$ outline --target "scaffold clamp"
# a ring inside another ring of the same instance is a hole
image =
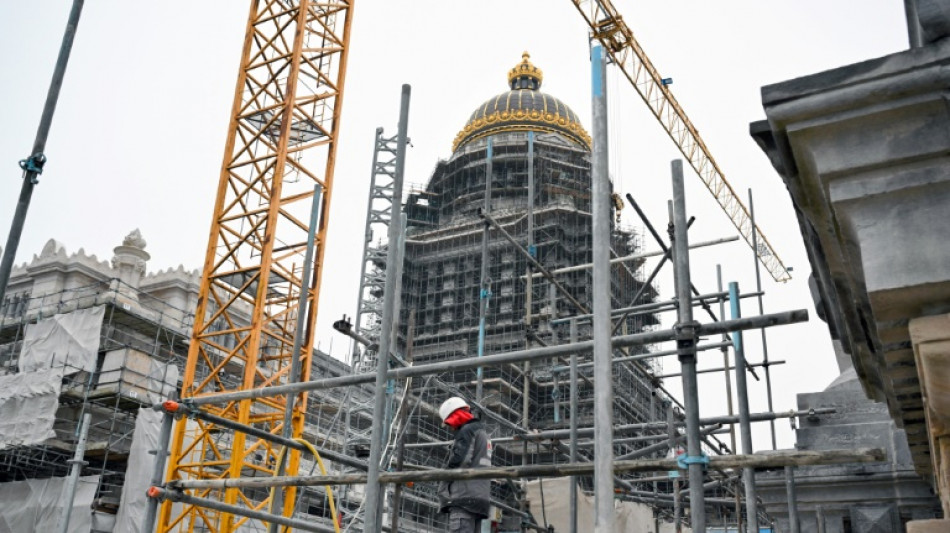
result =
[[[710,461],[708,456],[704,453],[702,453],[698,456],[689,456],[685,454],[680,455],[676,459],[678,467],[685,470],[689,467],[690,464],[701,464],[705,466],[709,464]]]
[[[46,156],[40,152],[32,155],[29,158],[19,161],[20,168],[28,172],[32,172],[36,174],[42,174],[44,165],[47,160]],[[31,180],[35,185],[38,181],[34,175]]]

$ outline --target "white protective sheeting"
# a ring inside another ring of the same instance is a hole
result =
[[[53,429],[62,385],[63,368],[52,369],[13,375],[0,376],[0,450],[16,446],[26,446],[40,443],[56,436]]]
[[[138,412],[122,490],[120,504],[116,518],[115,531],[125,533],[143,533],[143,523],[148,499],[146,493],[153,473],[156,457],[148,452],[157,449],[163,414],[150,408],[140,408]]]
[[[48,478],[46,479],[31,479],[0,484],[0,533],[22,533],[58,531],[57,525],[63,511],[64,502],[68,500],[67,495],[63,494],[67,478]],[[92,514],[91,507],[99,482],[99,476],[86,476],[79,478],[72,504],[73,508],[70,517],[69,533],[90,533],[92,524]]]
[[[556,531],[569,531],[570,513],[570,493],[571,487],[570,478],[543,479],[543,506],[541,494],[541,480],[530,481],[527,485],[527,496],[531,511],[536,521],[543,525],[545,516],[548,525],[553,525]],[[643,533],[665,533],[673,530],[665,528],[669,526],[660,522],[660,531],[656,532],[656,526],[652,510],[648,505],[632,502],[622,502],[615,500],[615,530]],[[578,493],[578,531],[593,531],[594,523],[594,497]],[[683,528],[683,532],[689,532],[690,528]]]
[[[105,307],[97,306],[54,316],[26,326],[24,336],[22,351],[18,362],[20,372],[29,372],[42,369],[68,367],[76,370],[95,371]]]

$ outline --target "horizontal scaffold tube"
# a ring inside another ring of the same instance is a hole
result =
[[[147,493],[149,497],[197,506],[255,519],[287,526],[304,531],[310,531],[320,533],[334,533],[335,529],[331,526],[322,525],[311,520],[300,520],[253,509],[228,504],[215,500],[196,497],[180,491],[170,490],[158,487],[151,487]]]
[[[397,380],[451,371],[464,370],[501,364],[525,362],[592,350],[594,341],[583,341],[577,343],[565,344],[515,351],[476,358],[460,359],[393,369],[387,372],[387,379]],[[265,398],[293,393],[364,384],[376,381],[372,372],[345,376],[232,392],[185,398],[181,402],[191,405],[219,404],[258,398]],[[704,336],[717,335],[734,331],[746,330],[805,322],[809,319],[807,310],[801,309],[738,319],[701,324],[697,328],[697,335]],[[613,348],[644,345],[672,340],[676,337],[676,330],[670,329],[612,337]]]
[[[786,418],[837,413],[835,408],[814,408],[816,409],[782,412],[767,412],[750,414],[750,421],[757,422]],[[528,433],[513,437],[516,440],[530,440],[565,439],[570,437],[570,429],[557,429]],[[667,430],[667,423],[664,421],[619,425],[613,427],[614,435],[638,431],[653,430]],[[739,415],[727,415],[715,417],[702,418],[698,421],[702,427],[716,424],[739,424]],[[588,437],[593,436],[593,428],[582,428],[577,431],[577,437]],[[675,424],[680,427],[685,425],[685,421],[679,420]]]
[[[209,413],[192,406],[172,401],[167,401],[154,407],[173,415],[180,413],[188,417],[202,420],[220,426],[237,431],[311,455],[310,449],[304,444],[295,440],[278,435],[253,426],[246,425],[233,420]],[[364,471],[368,468],[366,463],[339,452],[324,448],[316,448],[323,458]]]
[[[592,474],[594,465],[590,463],[568,463],[564,464],[535,465],[470,469],[427,470],[423,471],[384,472],[379,475],[379,483],[431,482],[482,479],[515,479],[541,477],[587,476]],[[787,466],[802,466],[850,463],[870,463],[884,461],[886,452],[880,448],[858,448],[851,449],[816,451],[780,451],[761,454],[715,456],[709,458],[709,469],[752,468],[775,468]],[[321,476],[292,476],[206,480],[184,480],[169,482],[170,487],[183,490],[196,489],[200,490],[238,487],[243,488],[263,488],[289,486],[346,485],[366,484],[366,474],[345,474]],[[654,472],[679,470],[676,458],[615,461],[613,466],[616,474],[628,472]]]

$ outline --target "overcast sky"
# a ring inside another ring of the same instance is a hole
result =
[[[34,194],[16,262],[28,261],[52,237],[74,252],[81,247],[107,260],[126,234],[138,227],[148,243],[149,271],[182,265],[193,270],[202,265],[246,21],[247,2],[234,0],[144,2],[88,0],[84,10],[46,150],[49,161]],[[776,411],[796,408],[795,393],[822,390],[838,373],[825,324],[816,317],[806,284],[809,267],[786,189],[748,134],[748,123],[762,118],[761,86],[900,51],[907,43],[901,0],[680,0],[645,2],[615,0],[615,4],[663,76],[674,78],[672,89],[742,200],[752,187],[759,225],[786,264],[795,268],[793,281],[776,285],[763,271],[766,312],[808,308],[812,322],[768,331],[769,356],[788,363],[773,368]],[[355,9],[321,305],[318,337],[321,348],[343,357],[349,343],[331,331],[331,322],[355,311],[362,235],[375,127],[395,133],[401,83],[412,84],[407,181],[423,184],[438,160],[450,157],[451,141],[478,104],[506,89],[506,74],[526,49],[545,76],[542,90],[563,99],[590,128],[589,48],[586,25],[569,0],[359,0]],[[29,155],[71,3],[66,0],[5,1],[0,2],[0,165],[0,224],[4,243],[20,186],[19,160]],[[634,194],[657,226],[665,227],[671,161],[680,154],[638,97],[612,70],[607,94],[611,101],[611,174],[617,190]],[[715,291],[715,264],[722,264],[725,279],[752,291],[755,285],[751,249],[736,243],[695,252],[691,257],[694,281],[701,292]],[[699,241],[736,234],[696,175],[687,174],[687,208],[698,218],[689,239]],[[701,376],[702,417],[725,413],[722,376]],[[753,412],[766,410],[763,382],[750,381]],[[759,334],[746,335],[749,361],[761,360]],[[661,299],[673,297],[671,273],[659,277]],[[778,422],[780,448],[794,442],[786,421]],[[755,449],[769,448],[766,424],[755,430]],[[705,352],[699,367],[722,366],[718,352]],[[625,225],[642,226],[628,207],[623,213]],[[753,300],[745,300],[744,315],[758,312]],[[664,371],[677,371],[675,360],[666,359]],[[677,391],[679,377],[667,381]]]

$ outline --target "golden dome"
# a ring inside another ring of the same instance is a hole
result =
[[[508,72],[508,81],[511,89],[488,100],[475,110],[464,127],[457,135],[453,143],[453,152],[469,142],[495,134],[516,131],[531,131],[556,133],[587,150],[591,149],[591,138],[582,125],[578,117],[568,106],[558,99],[539,90],[542,79],[542,71],[530,62],[528,52],[524,52],[520,63]]]

